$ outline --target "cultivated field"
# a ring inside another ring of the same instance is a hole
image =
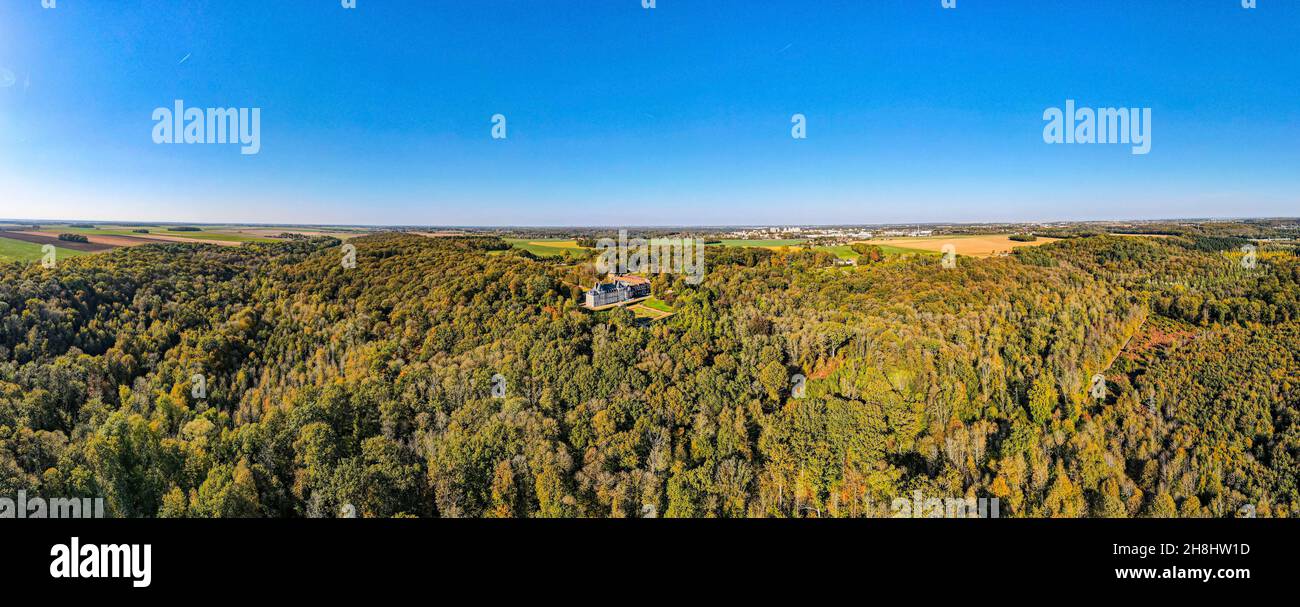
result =
[[[173,231],[166,227],[126,226],[114,226],[88,228],[52,225],[42,226],[41,231],[46,232],[52,231],[76,233],[87,235],[94,242],[94,236],[116,236],[131,239],[154,239],[173,242],[190,242],[201,243],[212,242],[216,244],[238,244],[244,242],[272,242],[276,239],[252,235],[236,233],[234,231],[205,226],[198,231]],[[147,233],[135,232],[138,230],[147,230]],[[117,246],[129,246],[127,243]]]
[[[126,246],[138,246],[146,244],[172,242],[237,246],[244,241],[230,235],[198,232],[171,232],[151,230],[149,234],[137,233],[127,230],[91,229],[71,228],[54,226],[39,232],[26,232],[24,233],[57,238],[57,234],[65,232],[85,235],[91,244],[101,250]]]
[[[233,227],[205,226],[198,231],[170,231],[167,226],[108,224],[91,227],[57,224],[43,224],[38,228],[27,225],[6,225],[0,231],[0,259],[7,260],[32,261],[41,259],[41,245],[55,244],[58,256],[68,256],[105,251],[120,247],[129,247],[160,243],[187,243],[238,246],[245,242],[273,242],[277,240],[261,233],[245,232]],[[59,240],[58,234],[71,233],[85,236],[89,242],[82,243]],[[274,232],[294,232],[308,234],[314,230],[305,231],[286,228]]]
[[[269,228],[261,227],[254,228],[244,227],[222,228],[223,233],[247,236],[262,241],[272,241],[281,240],[276,237],[283,233],[299,234],[308,237],[327,236],[345,240],[366,235],[369,231],[361,229],[302,228],[286,227],[273,227]],[[422,233],[421,235],[431,235]]]
[[[902,252],[920,252],[935,253],[940,252],[945,244],[953,244],[958,255],[973,257],[988,257],[1001,253],[1008,253],[1014,248],[1043,245],[1060,239],[1040,237],[1033,242],[1023,242],[1010,240],[1008,235],[955,235],[948,236],[905,238],[887,238],[862,241],[867,244],[880,246],[888,252],[894,252],[889,249],[897,249]]]
[[[88,252],[94,252],[112,249],[111,245],[93,242],[76,242],[60,240],[57,233],[26,231],[7,231],[0,234],[4,238],[32,243],[37,245],[52,244],[59,248]]]

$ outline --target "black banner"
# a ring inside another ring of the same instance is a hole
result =
[[[485,598],[534,599],[544,595],[625,596],[630,588],[657,593],[666,584],[704,584],[708,593],[729,597],[799,596],[867,582],[914,590],[919,598],[998,596],[1051,589],[1059,596],[1101,598],[1151,593],[1196,596],[1247,596],[1263,590],[1283,590],[1295,577],[1293,555],[1298,523],[1295,519],[1065,520],[1006,519],[738,520],[346,520],[28,520],[0,520],[6,543],[0,564],[8,588],[34,591],[36,596],[117,595],[154,602],[193,594],[196,588],[223,588],[208,600],[239,586],[258,587],[257,596],[328,597],[341,590],[482,593]],[[236,591],[231,600],[249,596]]]

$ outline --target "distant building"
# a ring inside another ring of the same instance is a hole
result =
[[[641,276],[629,275],[615,276],[611,282],[599,283],[585,293],[586,306],[591,308],[620,303],[633,299],[650,296],[650,282]]]

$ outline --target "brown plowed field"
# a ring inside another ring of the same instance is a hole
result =
[[[52,244],[58,247],[73,250],[89,252],[102,251],[112,249],[114,245],[92,242],[85,243],[60,240],[56,234],[52,234],[38,232],[4,231],[0,233],[5,238],[39,244]]]
[[[151,234],[138,236],[129,235],[86,234],[91,244],[97,244],[106,245],[106,248],[137,246],[146,244],[174,242],[204,244],[214,244],[226,246],[239,246],[241,242],[201,239],[150,233]],[[29,231],[25,234],[31,234],[57,238],[57,234],[49,232],[33,232]],[[95,250],[104,250],[103,247]]]
[[[1002,253],[1008,253],[1015,248],[1030,246],[1039,246],[1060,240],[1056,238],[1040,237],[1034,241],[1025,242],[1009,240],[1008,235],[953,235],[947,236],[913,237],[899,237],[876,239],[861,242],[868,244],[880,244],[906,248],[940,252],[945,244],[953,244],[957,254],[969,257],[988,257]]]

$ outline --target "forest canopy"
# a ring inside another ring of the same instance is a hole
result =
[[[56,269],[28,263],[0,265],[0,494],[104,497],[110,515],[133,517],[336,517],[349,506],[360,516],[481,517],[842,517],[891,516],[891,500],[922,495],[1000,499],[1002,516],[1234,516],[1246,505],[1260,516],[1290,516],[1300,508],[1300,288],[1300,264],[1291,250],[1261,250],[1258,264],[1244,270],[1236,238],[1081,236],[940,270],[938,257],[859,250],[873,262],[846,267],[817,252],[710,247],[706,278],[695,286],[672,274],[653,277],[653,290],[675,313],[650,323],[621,308],[593,313],[580,307],[582,288],[596,278],[590,264],[515,253],[498,237],[426,237],[388,232],[354,239],[355,268],[342,265],[342,242],[322,237],[238,246],[159,243],[62,260]],[[1093,394],[1096,375],[1105,377],[1104,396]]]

